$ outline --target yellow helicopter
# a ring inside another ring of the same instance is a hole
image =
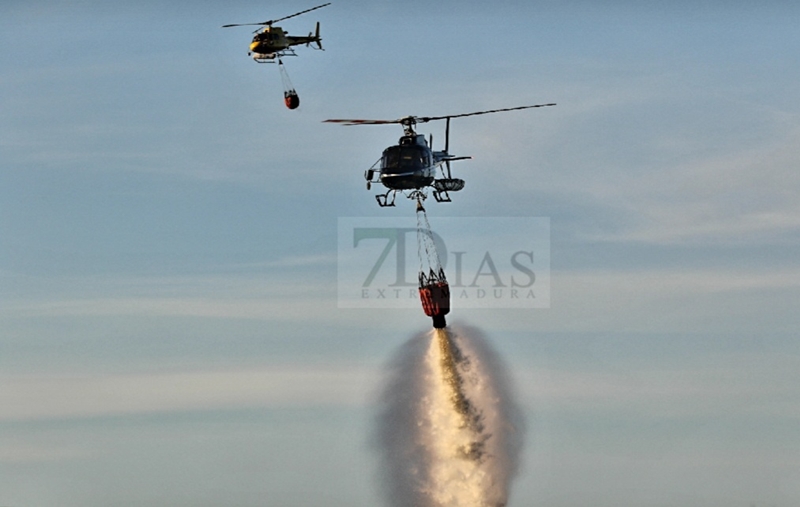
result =
[[[223,25],[222,28],[241,26],[263,26],[255,32],[248,54],[258,63],[272,63],[275,59],[285,56],[296,56],[292,46],[304,44],[309,47],[311,43],[316,43],[317,49],[322,50],[319,21],[317,22],[315,32],[309,32],[308,36],[289,36],[282,28],[272,25],[275,23],[330,5],[330,2],[285,17],[258,23],[232,24]]]

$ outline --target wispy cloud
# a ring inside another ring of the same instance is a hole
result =
[[[716,242],[741,243],[758,239],[782,242],[788,239],[785,234],[800,230],[800,208],[795,197],[800,191],[800,174],[795,170],[800,162],[800,129],[795,128],[777,139],[756,147],[703,158],[683,163],[668,170],[634,176],[627,186],[605,189],[609,198],[624,203],[629,212],[638,213],[641,218],[639,228],[629,230],[608,239],[642,241],[655,243]]]
[[[28,283],[20,295],[7,299],[0,311],[0,316],[13,317],[64,316],[184,316],[278,320],[325,318],[325,309],[336,308],[335,286],[328,282],[315,282],[314,278],[306,273],[276,273],[269,272],[251,276],[225,273],[208,275],[155,277],[111,276],[62,277],[35,279],[29,278],[15,279],[15,284]],[[322,258],[310,257],[296,262],[327,262]],[[276,262],[276,266],[292,264],[292,259]]]
[[[766,326],[773,332],[794,332],[797,327],[797,313],[793,304],[793,296],[800,287],[800,272],[796,269],[767,269],[761,272],[726,269],[685,270],[665,269],[600,270],[552,271],[551,276],[550,308],[516,313],[509,319],[509,312],[479,312],[482,322],[494,329],[512,329],[522,331],[566,331],[583,332],[614,331],[627,332],[758,333]],[[453,307],[457,308],[458,300],[453,300]]]
[[[525,401],[533,406],[545,407],[556,412],[614,414],[635,412],[641,416],[665,418],[703,418],[723,415],[773,417],[800,419],[800,404],[796,403],[800,395],[797,359],[792,357],[766,354],[762,356],[731,356],[723,363],[706,364],[696,363],[694,367],[660,367],[649,364],[647,369],[627,369],[613,372],[601,370],[580,371],[553,368],[529,369],[518,372],[517,376]]]
[[[0,463],[5,464],[20,465],[24,464],[57,462],[67,460],[85,458],[93,453],[89,450],[75,446],[71,446],[56,442],[29,442],[27,443],[5,443],[0,450]]]
[[[221,370],[176,371],[163,373],[150,373],[91,375],[72,374],[60,375],[0,375],[0,383],[5,387],[0,394],[0,421],[17,421],[47,419],[82,418],[191,411],[310,406],[357,405],[365,403],[369,394],[367,387],[374,384],[376,372],[360,365],[338,364],[334,365],[268,365],[257,367]]]
[[[75,299],[13,304],[6,306],[2,314],[18,317],[55,316],[123,316],[156,317],[170,316],[227,318],[288,321],[329,318],[321,310],[327,308],[335,308],[330,299],[306,298],[293,300],[280,298],[266,299],[240,299],[230,298],[222,299],[185,297],[179,298],[147,297],[136,298],[130,297],[115,297],[98,299]]]
[[[337,261],[337,256],[335,252],[331,254],[310,255],[302,256],[289,256],[274,260],[244,264],[239,264],[232,266],[235,268],[288,268],[301,267],[324,266],[334,266]]]
[[[481,173],[469,180],[490,189],[505,186],[505,195],[514,195],[521,202],[546,196],[560,196],[564,206],[593,211],[581,218],[584,236],[591,240],[632,241],[654,244],[738,244],[751,241],[784,242],[800,230],[800,208],[795,197],[800,191],[800,122],[793,111],[750,99],[745,91],[731,86],[697,91],[697,82],[687,82],[687,77],[651,69],[630,76],[602,77],[602,73],[594,74],[590,83],[584,77],[562,89],[557,106],[529,114],[481,119],[481,124],[465,124],[460,138],[467,138],[475,154],[492,153],[490,161],[478,156],[471,166],[486,167],[502,166],[502,179],[493,170],[489,179],[480,182]],[[598,233],[593,224],[602,216],[611,223]],[[709,79],[705,72],[693,68],[694,79]],[[548,211],[541,201],[535,207],[540,213]]]

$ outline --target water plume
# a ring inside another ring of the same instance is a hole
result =
[[[523,435],[522,419],[513,399],[505,369],[480,332],[476,328],[459,327],[434,330],[414,337],[402,347],[390,365],[381,399],[382,405],[378,421],[377,442],[381,454],[383,479],[391,506],[398,507],[497,507],[507,504],[510,483],[516,473]]]

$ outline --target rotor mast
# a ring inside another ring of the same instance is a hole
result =
[[[412,116],[408,116],[401,119],[397,121],[403,126],[404,130],[404,136],[413,136],[417,134],[414,130],[414,126],[416,125],[417,121],[416,117]]]

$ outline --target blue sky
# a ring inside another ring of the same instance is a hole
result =
[[[400,134],[398,127],[346,127],[321,123],[325,118],[395,118],[407,115],[439,115],[554,101],[558,107],[453,120],[450,151],[475,158],[453,166],[468,182],[453,204],[430,206],[430,217],[549,217],[551,234],[551,309],[453,311],[451,319],[483,330],[511,371],[528,424],[527,442],[510,506],[782,506],[800,501],[800,349],[797,338],[800,291],[800,233],[799,8],[787,2],[392,2],[341,2],[281,24],[289,33],[306,34],[320,20],[325,53],[303,48],[285,64],[302,101],[298,111],[284,108],[278,69],[248,59],[249,30],[219,26],[281,17],[315,5],[292,2],[3,2],[0,8],[0,473],[0,506],[203,505],[359,506],[386,504],[376,477],[372,433],[382,368],[407,340],[430,325],[418,310],[337,309],[337,217],[408,216],[411,206],[379,210],[361,175]],[[420,127],[440,147],[444,126],[431,123]]]

